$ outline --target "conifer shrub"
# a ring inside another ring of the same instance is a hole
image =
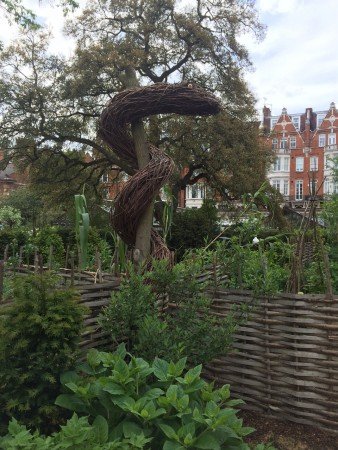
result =
[[[43,275],[34,275],[16,278],[13,283],[12,300],[8,306],[1,308],[0,313],[0,392],[1,424],[5,425],[11,415],[31,427],[50,430],[60,421],[60,409],[54,405],[54,401],[59,392],[60,385],[59,380],[61,373],[71,367],[76,358],[78,340],[82,328],[84,308],[77,303],[77,295],[73,290],[59,288],[57,278],[48,273]]]

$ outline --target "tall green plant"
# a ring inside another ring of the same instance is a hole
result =
[[[77,240],[80,251],[81,259],[80,264],[82,269],[85,269],[87,265],[88,253],[88,245],[89,223],[89,214],[87,210],[87,206],[86,199],[84,195],[75,195],[76,232]]]
[[[49,273],[42,275],[35,275],[16,278],[12,284],[13,288],[11,292],[12,302],[5,308],[1,309],[0,322],[0,394],[1,422],[3,426],[11,415],[30,426],[48,429],[53,428],[60,418],[60,411],[54,404],[54,400],[60,389],[59,379],[60,373],[70,367],[74,362],[76,356],[77,344],[82,326],[84,309],[77,303],[77,294],[71,290],[65,290],[57,287],[58,280]]]

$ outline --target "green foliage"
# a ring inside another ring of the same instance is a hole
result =
[[[171,235],[168,241],[169,247],[174,250],[175,250],[177,258],[180,260],[185,252],[188,249],[201,247],[218,235],[219,231],[220,231],[216,207],[212,201],[205,201],[200,209],[187,209],[183,211],[174,213],[171,230]]]
[[[19,227],[21,224],[22,220],[20,211],[10,206],[4,206],[0,208],[0,227],[3,228],[12,228]]]
[[[77,304],[77,295],[71,290],[65,290],[57,287],[57,278],[48,273],[44,275],[16,278],[12,284],[12,302],[5,308],[1,309],[0,324],[0,401],[2,420],[3,425],[10,415],[33,427],[53,428],[60,418],[59,409],[53,404],[60,387],[59,380],[60,373],[67,369],[74,363],[79,335],[82,325],[84,309]]]
[[[86,199],[84,195],[75,195],[75,205],[76,233],[77,241],[79,248],[81,256],[81,260],[80,264],[82,269],[85,269],[87,265],[88,251],[88,244],[89,222],[89,215],[87,210],[87,206]]]
[[[56,404],[77,413],[89,416],[89,422],[101,427],[101,438],[104,443],[116,440],[121,443],[126,439],[139,439],[130,448],[162,449],[166,450],[175,449],[249,449],[242,439],[253,430],[242,426],[242,421],[237,416],[234,408],[243,402],[230,399],[229,384],[217,389],[200,378],[202,365],[186,370],[186,358],[182,358],[176,363],[156,358],[151,365],[146,360],[127,354],[124,345],[120,345],[114,354],[92,350],[88,353],[87,362],[79,365],[75,371],[63,373],[62,382],[66,392],[57,398]]]
[[[226,353],[232,342],[232,336],[240,319],[233,314],[229,314],[225,319],[216,318],[211,311],[211,302],[203,292],[203,284],[196,282],[196,276],[201,270],[200,262],[195,261],[183,262],[170,268],[166,261],[154,262],[153,272],[140,275],[130,270],[129,278],[123,279],[120,291],[112,293],[112,301],[101,316],[100,322],[104,330],[109,331],[116,342],[127,339],[128,349],[138,355],[148,359],[158,357],[178,359],[183,355],[187,356],[190,363],[198,364],[210,361],[213,357]],[[158,314],[160,302],[168,300],[172,306],[167,310],[162,311],[162,315]]]
[[[53,227],[45,227],[38,230],[35,236],[34,236],[29,240],[32,245],[32,251],[35,247],[43,257],[44,264],[46,264],[50,256],[51,248],[52,246],[52,263],[57,266],[62,266],[64,263],[65,252],[62,239],[58,233],[57,229]]]
[[[87,356],[87,361],[78,365],[74,371],[65,372],[61,378],[65,392],[57,397],[56,404],[73,412],[72,418],[57,432],[48,437],[42,436],[37,432],[32,433],[14,419],[10,422],[7,435],[0,439],[0,449],[23,449],[46,450],[50,449],[107,450],[113,449],[126,450],[138,449],[155,450],[204,449],[217,450],[226,449],[249,450],[249,446],[244,442],[245,437],[252,432],[252,428],[244,427],[235,409],[243,401],[230,399],[229,384],[218,389],[201,379],[201,365],[186,370],[186,357],[175,363],[156,358],[151,364],[141,358],[136,358],[126,352],[124,345],[120,345],[114,354],[90,350]],[[257,450],[273,450],[271,446],[258,445]]]

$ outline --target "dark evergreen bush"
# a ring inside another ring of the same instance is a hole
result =
[[[212,201],[205,201],[201,208],[195,209],[188,209],[174,213],[173,222],[170,235],[168,242],[170,248],[175,251],[177,259],[180,260],[187,249],[198,248],[203,246],[219,234],[220,230],[217,214],[217,209]]]
[[[54,401],[59,392],[59,382],[60,374],[74,363],[76,355],[78,341],[83,321],[83,308],[77,304],[77,294],[71,290],[65,290],[57,287],[57,279],[48,273],[44,275],[34,275],[14,279],[13,299],[10,305],[0,310],[0,402],[2,425],[6,424],[8,417],[13,416],[22,422],[30,426],[50,430],[57,424],[60,418],[59,408],[54,405]]]

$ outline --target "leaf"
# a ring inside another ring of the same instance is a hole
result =
[[[86,406],[84,402],[75,395],[73,394],[61,394],[55,399],[55,404],[66,409],[72,410],[72,411],[80,413],[87,413],[88,411]]]
[[[68,383],[75,383],[81,379],[81,377],[74,371],[68,371],[61,374],[60,379],[62,385],[66,385]]]
[[[168,377],[168,371],[169,363],[164,360],[157,358],[156,358],[153,364],[154,374],[160,381],[167,381]]]
[[[93,427],[97,442],[103,444],[107,442],[108,440],[108,425],[107,421],[103,416],[99,415],[98,415],[93,422]]]
[[[165,424],[161,424],[160,422],[159,426],[165,435],[170,439],[172,439],[176,441],[179,441],[179,438],[175,431],[171,426]]]
[[[199,379],[202,370],[202,366],[201,364],[189,370],[185,375],[184,379],[186,382],[186,383],[190,384],[196,380],[198,377]]]
[[[134,422],[128,421],[124,422],[123,423],[123,431],[124,435],[126,438],[130,438],[133,435],[137,435],[142,433],[142,429],[139,425]]]
[[[142,396],[145,398],[149,400],[157,399],[159,397],[164,394],[164,391],[162,389],[158,388],[154,388],[149,390]]]
[[[125,393],[125,389],[121,386],[118,384],[111,381],[108,381],[104,386],[102,389],[104,391],[109,393],[113,395],[124,395]]]
[[[218,450],[222,449],[221,448],[217,440],[214,436],[212,432],[207,432],[209,433],[204,434],[195,440],[194,444],[194,448],[199,449]]]
[[[163,448],[163,450],[184,450],[184,447],[179,444],[180,443],[169,441],[165,441]]]
[[[90,367],[94,368],[99,366],[101,361],[100,357],[100,353],[98,350],[94,349],[90,349],[88,352],[87,357],[87,361],[90,366]]]

